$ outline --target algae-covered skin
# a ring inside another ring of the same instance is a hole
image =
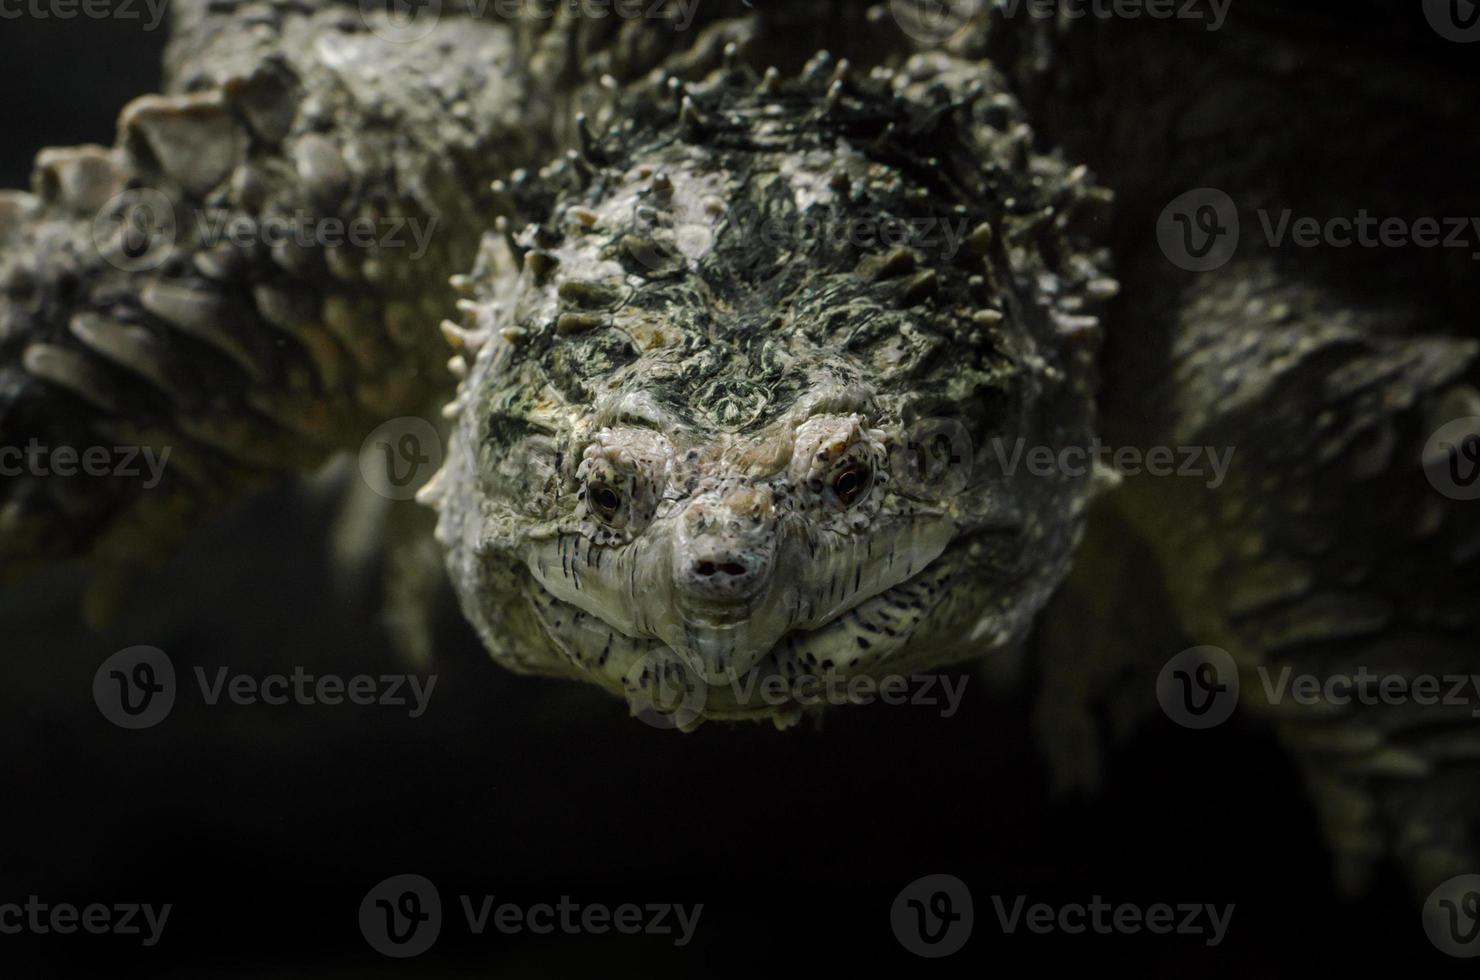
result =
[[[498,660],[520,670],[576,676],[677,714],[684,728],[707,718],[798,718],[797,701],[754,697],[757,681],[888,676],[954,661],[1017,642],[1066,570],[1093,481],[1088,473],[1039,477],[973,458],[971,448],[1004,439],[1057,450],[1089,441],[1098,325],[1088,306],[1115,289],[1080,230],[1106,201],[1082,170],[1029,150],[1015,106],[992,71],[940,56],[915,58],[898,73],[858,80],[823,54],[792,81],[735,66],[631,108],[630,120],[539,175],[521,173],[506,190],[531,218],[526,228],[487,243],[462,326],[448,332],[471,356],[446,469],[424,496],[441,510],[438,533],[465,610]]]
[[[1393,44],[1372,0],[1324,10],[1249,0],[1215,27],[1181,19],[1092,23],[998,0],[964,4],[724,1],[654,6],[662,23],[456,2],[421,26],[327,0],[180,0],[163,93],[125,106],[115,144],[43,150],[29,192],[0,192],[0,445],[125,445],[171,455],[149,486],[117,473],[89,484],[26,473],[0,483],[0,583],[64,559],[85,558],[96,576],[89,609],[100,619],[208,518],[255,487],[322,468],[392,421],[451,438],[426,511],[404,500],[363,509],[390,515],[360,536],[387,551],[387,603],[428,657],[427,597],[440,584],[432,516],[464,609],[500,663],[595,683],[683,729],[709,718],[796,721],[813,681],[873,682],[973,656],[998,667],[1025,649],[1037,687],[1036,738],[1059,786],[1095,787],[1110,745],[1157,713],[1157,672],[1183,649],[1217,645],[1243,682],[1239,710],[1276,734],[1305,778],[1344,883],[1355,887],[1392,858],[1422,893],[1475,863],[1479,802],[1472,704],[1279,703],[1269,678],[1382,672],[1402,685],[1473,673],[1480,511],[1442,478],[1480,438],[1473,248],[1300,245],[1311,219],[1480,215],[1471,78]],[[1217,483],[1042,465],[1097,441],[1138,452],[1197,450],[1221,459]],[[257,231],[284,219],[322,229],[363,221],[403,243],[268,242]],[[1178,260],[1175,231],[1242,216],[1211,262]],[[206,239],[226,226],[246,228],[245,243]]]

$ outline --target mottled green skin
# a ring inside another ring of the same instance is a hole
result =
[[[464,608],[497,658],[519,670],[582,677],[647,704],[660,677],[687,690],[678,721],[686,727],[704,717],[795,717],[798,708],[740,697],[731,681],[742,675],[880,677],[982,654],[1018,641],[1067,568],[1092,480],[1004,473],[984,449],[995,438],[1057,448],[1090,438],[1097,320],[1087,314],[1088,294],[1113,291],[1082,231],[1105,200],[1059,160],[1030,154],[1013,105],[991,71],[942,57],[916,59],[896,76],[854,83],[820,58],[796,82],[758,81],[738,67],[661,102],[632,105],[631,121],[540,176],[521,174],[509,192],[534,220],[514,241],[523,268],[514,276],[505,242],[489,245],[465,325],[478,354],[455,405],[458,420],[447,466],[428,496],[442,510],[439,531]],[[871,476],[869,489],[847,504],[835,492],[836,474],[858,465]],[[614,522],[593,514],[590,492],[613,486],[623,502]],[[863,231],[912,220],[917,239],[893,246]],[[962,446],[956,458],[920,456],[944,426]],[[712,555],[728,556],[737,581],[689,570]]]
[[[881,674],[983,653],[995,667],[1063,571],[1082,520],[1088,535],[1027,646],[1040,687],[1035,730],[1059,786],[1097,786],[1113,741],[1160,720],[1152,683],[1170,654],[1195,644],[1225,647],[1244,676],[1242,711],[1273,726],[1305,777],[1344,884],[1357,888],[1384,859],[1399,862],[1419,893],[1476,864],[1479,742],[1470,705],[1269,710],[1258,671],[1344,673],[1363,665],[1402,677],[1470,671],[1480,618],[1480,512],[1424,479],[1425,441],[1443,424],[1480,415],[1480,350],[1472,339],[1480,282],[1463,250],[1271,249],[1248,235],[1226,268],[1198,275],[1173,267],[1156,242],[1156,220],[1174,193],[1216,186],[1251,212],[1480,215],[1472,66],[1396,43],[1379,15],[1415,6],[1352,0],[1337,19],[1303,5],[1247,0],[1216,34],[1193,22],[1038,20],[1003,0],[980,3],[949,37],[907,38],[881,3],[719,0],[698,5],[692,30],[570,15],[503,20],[487,5],[448,4],[435,31],[396,41],[381,16],[325,0],[179,0],[163,95],[125,108],[116,146],[44,150],[31,193],[0,192],[0,444],[118,442],[175,448],[161,486],[23,478],[0,483],[0,581],[60,559],[85,556],[96,573],[95,614],[221,506],[267,480],[320,467],[393,416],[430,414],[455,388],[435,324],[462,290],[465,316],[456,440],[434,498],[464,606],[499,659],[520,669],[585,678],[646,703],[655,673],[690,690],[672,717],[685,727],[706,716],[796,716],[786,705],[762,712],[705,683],[724,668]],[[287,209],[337,219],[391,214],[441,222],[427,262],[399,250],[181,250],[158,267],[125,273],[90,225],[120,188],[160,192],[181,215],[256,217]],[[1092,358],[1104,380],[1093,429],[1108,445],[1236,448],[1224,486],[1131,475],[1084,513],[1086,481],[1027,481],[918,456],[942,432],[966,436],[980,465],[994,435],[1055,446],[1091,432]],[[995,228],[984,256],[855,248],[736,245],[735,219],[832,195],[848,173],[854,214],[950,215]],[[849,86],[827,114],[832,69],[784,94],[698,93],[689,125],[663,81],[704,79],[733,40],[752,64],[795,69],[822,44],[864,66],[899,66],[920,42],[958,57],[917,66],[908,110]],[[426,600],[439,581],[418,507],[377,500],[365,549],[385,548],[401,638],[427,638]],[[579,143],[578,110],[608,128],[652,101],[583,162],[558,166],[497,202],[488,182]],[[524,270],[492,239],[471,279],[460,277],[500,203],[547,227],[521,236]],[[1113,253],[1124,290],[1102,339],[1083,298],[1114,292],[1077,234],[1086,228]],[[829,498],[837,466],[863,459],[879,479],[847,509]],[[1115,222],[1094,224],[1103,197],[1043,148],[1086,162],[1116,194]],[[623,490],[618,529],[592,517],[580,491],[593,480]],[[695,604],[693,572],[707,554],[725,575]],[[729,119],[776,103],[778,134]],[[940,112],[926,90],[936,77],[961,107]],[[903,555],[907,586],[872,556]],[[643,588],[619,587],[613,569],[641,570]],[[876,141],[891,117],[912,121]]]

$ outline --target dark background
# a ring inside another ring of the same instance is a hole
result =
[[[334,590],[325,552],[329,503],[285,488],[230,515],[140,593],[121,621],[99,635],[78,624],[79,576],[63,569],[0,599],[0,901],[174,903],[159,947],[116,936],[0,936],[0,975],[193,977],[443,975],[785,975],[798,965],[850,975],[867,966],[914,975],[1334,976],[1401,968],[1405,975],[1434,975],[1459,966],[1428,946],[1413,899],[1389,871],[1362,902],[1340,902],[1331,889],[1326,856],[1294,771],[1269,734],[1235,723],[1190,734],[1159,718],[1110,757],[1108,791],[1090,800],[1054,798],[1030,735],[1028,699],[995,694],[973,677],[959,715],[945,720],[928,708],[874,706],[834,712],[820,731],[710,725],[687,737],[626,721],[623,705],[578,686],[517,678],[495,667],[456,615],[444,617],[430,709],[420,720],[388,707],[212,707],[186,695],[159,728],[125,733],[106,722],[91,701],[92,673],[108,654],[136,643],[165,648],[181,673],[224,665],[258,674],[304,668],[347,675],[400,670],[366,600]],[[131,96],[156,89],[163,36],[132,22],[0,20],[0,185],[24,186],[33,150],[47,144],[111,142],[116,111]],[[695,943],[676,950],[665,937],[471,937],[458,926],[457,893],[520,901],[704,903]],[[1056,902],[1236,902],[1228,940],[1211,950],[1198,937],[1002,935],[990,895]],[[355,921],[360,898],[379,880],[404,871],[428,875],[440,887],[449,921],[433,953],[403,964],[381,959],[366,947]],[[964,951],[944,961],[918,960],[899,947],[888,924],[892,898],[917,876],[944,872],[963,878],[976,896],[976,932]],[[1392,43],[1428,44],[1410,16]]]

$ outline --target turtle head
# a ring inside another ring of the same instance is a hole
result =
[[[640,371],[571,427],[561,486],[545,500],[553,506],[551,533],[527,537],[522,560],[542,596],[555,599],[592,630],[564,634],[578,660],[598,661],[615,636],[645,640],[673,653],[686,671],[712,685],[730,682],[763,664],[832,669],[858,663],[873,644],[884,647],[884,618],[852,624],[858,633],[843,641],[825,634],[847,612],[905,583],[936,559],[955,535],[956,522],[947,498],[909,502],[893,485],[897,442],[873,393],[851,384],[842,369],[819,358],[790,394],[751,378],[702,381],[692,393],[682,379]],[[672,394],[697,408],[676,413],[663,407]]]
[[[1018,638],[1063,572],[1080,520],[1087,479],[1030,477],[982,459],[992,439],[1056,445],[1088,438],[1093,320],[1059,308],[1083,294],[1096,266],[1061,223],[1042,228],[1048,201],[1080,207],[1090,195],[1053,160],[1032,157],[961,105],[940,66],[922,62],[887,82],[854,84],[821,58],[796,82],[722,77],[635,108],[629,121],[539,174],[521,173],[501,189],[526,222],[489,236],[462,323],[447,332],[472,357],[454,409],[457,426],[445,468],[428,492],[463,606],[498,659],[524,670],[585,677],[644,704],[662,687],[683,692],[682,723],[705,717],[795,717],[795,703],[755,700],[755,679],[898,673],[986,652]]]

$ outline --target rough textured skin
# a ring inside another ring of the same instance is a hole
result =
[[[1058,448],[1090,438],[1096,321],[1090,299],[1114,291],[1078,230],[1094,220],[1105,200],[1081,171],[1029,151],[1014,105],[990,70],[934,56],[913,60],[896,76],[859,84],[823,56],[796,83],[723,69],[711,83],[631,106],[630,121],[574,159],[510,189],[539,216],[513,243],[491,242],[475,275],[478,292],[456,341],[476,356],[453,410],[460,419],[447,468],[426,496],[443,511],[439,530],[465,610],[499,660],[524,670],[584,676],[645,704],[672,683],[685,726],[705,717],[797,717],[798,704],[737,703],[736,678],[885,675],[1005,647],[1019,639],[1066,569],[1091,483],[1087,476],[1046,479],[950,463],[950,434],[969,448],[999,437]],[[908,244],[842,229],[913,222]]]
[[[449,12],[427,39],[388,42],[345,6],[181,3],[167,94],[126,108],[116,146],[44,151],[32,193],[0,197],[0,443],[173,447],[160,488],[20,478],[0,489],[0,573],[10,579],[42,562],[89,554],[103,573],[100,611],[135,564],[159,559],[202,517],[255,484],[320,464],[393,415],[431,414],[454,390],[437,325],[462,291],[452,452],[430,499],[466,611],[502,663],[590,680],[691,725],[705,717],[797,717],[794,709],[734,703],[728,674],[893,673],[1014,646],[1065,571],[1087,512],[1087,544],[1029,643],[1042,694],[1040,738],[1064,785],[1094,786],[1106,733],[1125,734],[1156,710],[1149,677],[1180,646],[1223,645],[1257,693],[1256,670],[1470,672],[1480,571],[1476,510],[1436,494],[1423,477],[1422,444],[1442,421],[1479,414],[1473,317],[1480,283],[1456,253],[1311,254],[1246,247],[1218,274],[1187,275],[1166,264],[1151,233],[1157,212],[1180,190],[1216,185],[1253,209],[1409,214],[1417,185],[1431,214],[1480,215],[1472,181],[1474,82],[1408,62],[1362,31],[1367,17],[1310,18],[1254,3],[1214,43],[1194,25],[1127,25],[1123,36],[1080,23],[1010,20],[994,2],[935,53],[904,65],[911,45],[859,3],[704,4],[687,34],[561,16],[516,24]],[[1247,696],[1285,738],[1306,772],[1348,885],[1395,857],[1420,891],[1474,863],[1476,727],[1468,710],[1368,708],[1281,714]],[[995,435],[1060,447],[1095,431],[1113,445],[1236,446],[1228,483],[1218,490],[1135,477],[1090,505],[1088,481],[1013,479],[975,466],[964,486],[947,459],[956,432],[981,451]],[[199,225],[275,214],[437,220],[425,258],[403,249],[199,248]],[[753,221],[826,211],[966,221],[961,251],[843,245],[823,234],[756,240]],[[732,40],[754,65],[797,69],[820,37],[845,37],[853,78],[818,60],[800,80],[758,79],[720,58]],[[176,234],[93,218],[119,192],[158,192]],[[1102,339],[1092,306],[1115,293],[1092,239],[1110,244],[1122,290]],[[1116,574],[1130,560],[1155,564],[1163,588],[1131,594]],[[1116,190],[1118,218],[1103,215],[1104,196],[1054,146]],[[1305,113],[1334,137],[1317,147],[1291,121]]]
[[[520,93],[510,31],[489,25],[473,32],[448,23],[418,47],[392,43],[368,31],[340,29],[356,20],[341,9],[281,17],[278,26],[226,32],[176,59],[175,94],[137,99],[123,111],[117,146],[45,151],[38,159],[34,194],[11,194],[3,201],[4,297],[0,302],[0,425],[7,445],[79,446],[128,444],[172,448],[162,484],[148,491],[124,478],[77,494],[67,481],[22,478],[3,492],[4,568],[12,576],[36,561],[89,552],[118,582],[132,565],[168,554],[175,539],[221,502],[285,469],[305,469],[358,442],[382,419],[425,411],[437,401],[441,364],[422,329],[452,303],[447,274],[470,263],[478,232],[446,219],[486,202],[490,165],[477,151],[492,140],[515,140]],[[368,222],[367,244],[325,247],[312,230],[327,221]],[[271,239],[259,232],[273,223],[310,232]],[[113,593],[106,578],[94,600],[105,606]],[[413,88],[388,79],[425,77]]]
[[[1339,881],[1358,891],[1383,859],[1397,859],[1421,894],[1476,860],[1475,720],[1469,706],[1270,706],[1259,670],[1332,676],[1360,670],[1406,678],[1472,673],[1480,569],[1475,505],[1444,497],[1424,477],[1424,443],[1444,422],[1477,414],[1476,278],[1470,249],[1276,249],[1265,246],[1256,210],[1322,216],[1480,215],[1480,191],[1466,175],[1480,142],[1468,119],[1477,89],[1464,52],[1454,64],[1409,56],[1384,33],[1383,4],[1364,4],[1341,18],[1291,5],[1246,4],[1215,39],[1196,25],[1029,25],[988,14],[953,40],[958,51],[1010,65],[1016,88],[1046,136],[1092,167],[1116,191],[1118,222],[1110,238],[1122,287],[1102,359],[1101,433],[1111,446],[1235,446],[1229,481],[1213,492],[1196,482],[1133,477],[1096,505],[1091,547],[1045,622],[1034,660],[1044,682],[1039,731],[1066,785],[1094,786],[1106,733],[1090,719],[1109,716],[1113,732],[1128,733],[1157,709],[1145,680],[1178,648],[1213,643],[1231,652],[1241,667],[1242,707],[1273,725],[1298,760],[1335,851]],[[1188,274],[1167,264],[1152,233],[1157,212],[1182,190],[1219,187],[1239,203],[1244,240],[1230,264],[1213,274]],[[1164,595],[1106,588],[1131,561],[1160,568]]]
[[[691,50],[630,23],[618,29],[566,14],[519,23],[446,16],[425,33],[406,36],[382,16],[325,2],[269,4],[181,4],[168,60],[168,94],[135,100],[121,114],[117,145],[46,150],[38,156],[33,193],[5,193],[0,206],[0,433],[6,446],[170,446],[169,463],[157,488],[125,476],[87,485],[23,477],[0,490],[0,577],[11,581],[42,562],[88,555],[97,571],[92,612],[103,617],[121,598],[135,568],[167,557],[190,529],[229,500],[286,472],[307,470],[360,443],[380,422],[404,415],[433,416],[451,388],[435,327],[456,299],[447,277],[470,267],[483,226],[465,218],[491,209],[493,178],[558,153],[574,107],[608,103],[613,85],[655,70],[701,71],[727,42],[753,29],[721,18],[716,4],[696,18]]]

